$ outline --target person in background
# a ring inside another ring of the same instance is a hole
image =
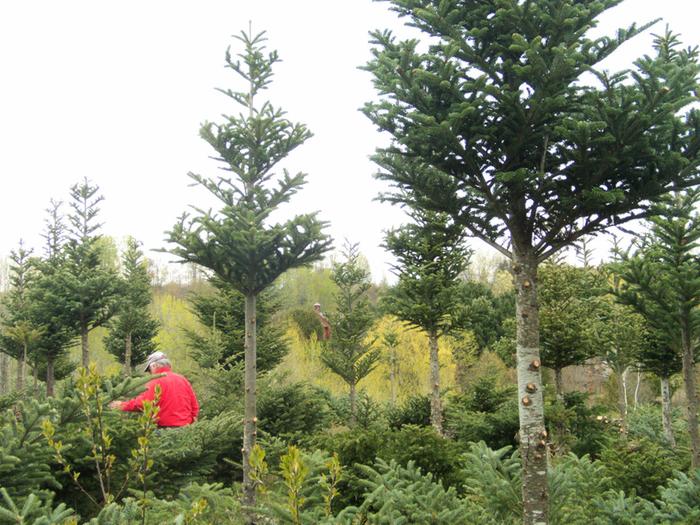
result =
[[[114,401],[110,404],[110,408],[117,409],[127,412],[136,412],[142,410],[144,401],[154,399],[156,386],[160,386],[160,398],[158,402],[158,427],[180,427],[188,425],[196,421],[199,410],[199,405],[192,386],[186,378],[172,371],[170,362],[165,353],[158,351],[149,355],[145,365],[145,371],[151,374],[160,376],[147,383],[145,391],[133,399],[126,401]]]
[[[318,317],[321,323],[323,330],[321,340],[329,340],[331,336],[331,327],[330,323],[325,315],[321,311],[321,307],[320,303],[314,303],[313,308],[315,313]]]

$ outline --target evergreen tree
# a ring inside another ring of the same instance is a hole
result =
[[[119,294],[119,278],[115,271],[104,263],[100,249],[98,231],[102,224],[95,222],[99,211],[98,205],[104,198],[98,194],[99,188],[90,184],[86,177],[82,183],[73,185],[70,192],[72,212],[68,216],[70,223],[68,241],[65,247],[65,265],[66,271],[59,274],[63,279],[63,301],[71,305],[68,315],[63,321],[76,325],[81,338],[82,365],[87,368],[89,364],[88,334],[92,330],[107,323],[115,313]]]
[[[540,330],[542,364],[554,370],[557,399],[563,400],[562,370],[567,367],[581,364],[597,353],[600,343],[596,330],[597,314],[602,296],[607,290],[602,274],[591,268],[579,268],[563,264],[543,264],[539,274]]]
[[[676,334],[669,334],[652,327],[653,320],[645,319],[650,327],[648,331],[648,341],[641,346],[636,356],[640,370],[652,373],[660,379],[660,384],[662,415],[662,426],[665,437],[671,447],[675,448],[676,442],[672,424],[672,411],[671,378],[683,370],[680,337]],[[669,336],[674,336],[670,340]]]
[[[413,327],[422,330],[427,334],[429,343],[431,399],[431,423],[440,435],[443,431],[442,401],[440,395],[440,371],[438,351],[439,338],[448,334],[460,325],[461,312],[457,292],[460,274],[465,270],[470,253],[465,246],[463,229],[451,223],[445,214],[416,210],[410,214],[416,223],[386,233],[385,246],[397,259],[394,270],[400,280],[387,294],[384,299],[387,310]]]
[[[228,368],[244,361],[245,310],[245,297],[230,285],[215,276],[210,281],[213,291],[192,294],[189,299],[192,311],[203,326],[204,333],[200,330],[184,330],[194,358],[202,368],[210,368],[216,364]],[[279,293],[274,287],[261,293],[256,304],[257,350],[257,368],[259,373],[271,370],[281,362],[288,350],[284,337],[283,327],[272,317],[279,308]]]
[[[33,367],[36,373],[42,366],[45,370],[47,396],[53,396],[56,376],[57,363],[62,363],[61,370],[66,371],[70,368],[65,355],[77,334],[74,324],[67,323],[65,319],[70,319],[73,305],[67,297],[65,283],[68,278],[64,251],[65,235],[64,219],[60,209],[62,202],[51,200],[44,236],[46,241],[44,258],[36,262],[36,273],[29,291],[29,321],[34,325],[42,328],[43,332],[35,347]]]
[[[397,400],[397,393],[399,372],[400,366],[397,349],[399,345],[398,331],[394,327],[390,327],[382,334],[382,342],[387,351],[386,362],[389,368],[389,379],[391,392],[390,394],[391,406],[396,408]]]
[[[618,407],[622,423],[622,429],[626,434],[627,428],[627,409],[628,405],[627,378],[629,370],[638,365],[638,355],[642,348],[650,343],[648,328],[643,317],[626,305],[622,305],[610,299],[602,301],[598,304],[598,320],[595,324],[596,338],[599,342],[598,354],[607,365],[615,372],[618,382]]]
[[[155,351],[157,345],[154,340],[158,332],[159,324],[156,320],[152,319],[148,310],[148,306],[151,302],[151,296],[150,277],[146,261],[140,248],[140,243],[132,238],[128,238],[126,249],[122,257],[122,265],[123,279],[121,285],[121,291],[117,308],[118,316],[109,323],[109,332],[104,342],[107,350],[118,358],[119,362],[124,363],[124,371],[126,375],[131,375],[132,368],[135,364],[143,362],[149,354]]]
[[[224,124],[204,123],[200,132],[203,139],[213,147],[226,170],[233,173],[233,178],[219,177],[212,179],[190,173],[191,178],[221,201],[222,207],[218,213],[197,209],[194,217],[183,215],[168,235],[168,241],[177,246],[170,251],[186,262],[192,262],[211,270],[223,281],[245,296],[245,411],[243,457],[244,481],[244,502],[249,506],[255,504],[255,484],[250,476],[250,456],[256,437],[256,303],[258,295],[273,283],[278,276],[288,269],[309,264],[320,259],[332,242],[323,232],[325,224],[318,220],[315,213],[300,215],[283,223],[274,223],[271,214],[290,199],[304,184],[305,174],[291,175],[285,170],[276,187],[270,187],[276,165],[312,135],[304,125],[293,123],[286,119],[282,110],[274,108],[270,103],[256,104],[258,96],[272,80],[272,66],[279,60],[276,51],[265,55],[264,32],[256,35],[244,32],[237,38],[246,48],[238,57],[226,54],[227,67],[243,78],[247,85],[244,91],[219,90],[243,108],[245,113],[225,117]]]
[[[694,210],[700,198],[700,192],[696,190],[676,194],[667,198],[656,207],[656,215],[650,218],[651,232],[638,245],[632,253],[618,252],[620,259],[612,268],[618,276],[615,292],[621,302],[631,305],[642,314],[661,341],[662,356],[673,357],[675,347],[682,358],[682,368],[686,392],[688,427],[690,436],[693,468],[700,466],[700,435],[698,427],[698,400],[695,376],[695,347],[700,328],[700,261],[696,251],[700,243],[700,214]],[[667,369],[660,369],[663,374],[671,374],[674,370],[674,359],[669,359]]]
[[[32,274],[34,270],[31,256],[33,250],[25,248],[21,239],[18,249],[11,251],[10,258],[13,264],[10,269],[10,290],[2,299],[2,309],[0,313],[0,325],[2,329],[0,336],[0,349],[7,354],[17,359],[17,369],[16,388],[19,392],[24,388],[26,380],[26,366],[30,351],[39,338],[41,329],[33,325],[29,320],[29,301],[28,297]]]
[[[460,282],[455,292],[457,296],[456,300],[463,310],[463,320],[461,324],[464,329],[471,331],[476,340],[480,352],[489,348],[501,337],[505,334],[504,322],[513,317],[515,295],[511,292],[507,292],[497,295],[486,285],[480,282],[472,281],[464,281]]]
[[[348,385],[351,414],[351,424],[356,424],[357,408],[357,384],[368,375],[377,365],[380,358],[380,350],[367,341],[367,336],[374,320],[367,293],[371,285],[368,268],[361,263],[357,245],[346,242],[343,253],[343,260],[333,264],[331,277],[339,289],[336,295],[337,312],[331,317],[332,335],[329,341],[322,347],[321,360],[328,369],[337,375]]]
[[[677,38],[669,33],[656,38],[656,54],[638,59],[632,69],[610,75],[595,68],[620,46],[649,26],[632,26],[613,37],[587,37],[597,18],[622,0],[534,0],[522,2],[434,0],[391,0],[392,8],[429,39],[429,46],[414,39],[401,41],[385,30],[372,33],[374,59],[367,65],[382,99],[365,105],[365,114],[395,141],[376,156],[385,173],[379,175],[394,184],[397,201],[407,197],[414,204],[448,212],[471,233],[511,259],[517,294],[517,347],[524,523],[547,523],[546,445],[543,409],[537,297],[537,270],[540,263],[583,236],[645,215],[649,202],[672,189],[698,184],[698,112],[692,111],[682,118],[698,86],[697,51],[679,49]],[[400,168],[409,161],[433,168],[429,171]],[[594,79],[587,85],[580,81],[583,73],[592,73]]]

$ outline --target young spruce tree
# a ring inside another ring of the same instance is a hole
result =
[[[41,336],[41,328],[32,324],[29,318],[29,289],[31,282],[32,274],[35,270],[31,257],[32,249],[26,249],[21,239],[18,249],[11,251],[10,256],[12,263],[10,270],[10,290],[3,297],[0,306],[0,351],[17,359],[16,391],[22,391],[26,384],[26,369],[30,352]]]
[[[413,327],[426,332],[428,339],[430,368],[431,408],[431,424],[440,435],[443,431],[442,402],[440,392],[440,368],[438,352],[439,338],[460,327],[461,309],[459,298],[460,276],[467,267],[470,253],[464,243],[464,228],[452,223],[448,215],[418,209],[411,212],[414,223],[388,232],[385,239],[385,247],[398,259],[393,269],[399,280],[384,298],[385,309]]]
[[[151,302],[151,289],[148,268],[138,241],[130,237],[127,241],[127,246],[122,256],[122,273],[121,291],[117,307],[118,315],[108,323],[109,332],[104,341],[106,349],[116,357],[124,366],[124,372],[127,376],[131,375],[132,369],[135,364],[143,362],[149,354],[155,351],[157,345],[154,340],[158,332],[159,323],[152,318],[148,310],[148,306]]]
[[[321,359],[324,365],[337,375],[348,385],[351,416],[351,424],[355,425],[356,417],[357,384],[374,370],[380,358],[380,350],[367,341],[367,334],[375,321],[370,306],[367,293],[371,285],[369,270],[361,263],[357,245],[347,242],[344,248],[343,260],[333,264],[331,278],[337,286],[336,300],[337,310],[331,320],[331,337],[322,348]]]
[[[698,413],[699,405],[695,369],[695,349],[700,331],[700,260],[697,251],[700,241],[700,214],[695,210],[700,199],[700,192],[694,190],[671,195],[656,207],[656,215],[650,218],[651,231],[632,253],[620,253],[620,261],[612,266],[618,277],[615,294],[621,302],[631,305],[640,313],[664,344],[659,349],[669,358],[667,363],[671,368],[664,371],[665,376],[673,371],[673,348],[682,356],[682,368],[686,393],[688,428],[691,444],[691,464],[694,469],[700,467],[700,434],[698,426]]]
[[[656,54],[638,59],[630,70],[609,74],[596,67],[645,27],[630,26],[613,37],[588,37],[599,16],[623,0],[535,0],[519,1],[445,0],[389,0],[393,10],[424,34],[429,43],[397,39],[388,31],[373,32],[373,58],[366,67],[373,75],[380,99],[365,106],[365,113],[379,129],[393,136],[393,143],[379,154],[380,160],[397,156],[436,168],[426,176],[425,170],[387,170],[381,177],[393,183],[400,195],[403,190],[417,204],[449,212],[473,234],[511,259],[516,291],[517,357],[524,523],[547,523],[547,437],[544,424],[537,298],[537,270],[540,263],[583,236],[645,215],[648,203],[672,189],[698,184],[698,113],[681,116],[695,98],[698,70],[697,51],[680,49],[674,35],[666,34],[656,39]]]
[[[33,354],[33,365],[35,377],[41,365],[45,367],[46,390],[47,396],[53,396],[56,376],[57,365],[65,365],[66,369],[73,366],[66,361],[67,350],[74,340],[77,334],[74,323],[67,322],[71,317],[73,306],[70,300],[66,300],[66,290],[65,283],[67,279],[66,257],[64,252],[65,240],[65,226],[60,201],[51,200],[44,235],[45,243],[45,256],[36,262],[36,271],[29,292],[29,319],[33,326],[42,326],[42,334],[37,342]]]
[[[120,294],[119,277],[115,270],[104,263],[100,251],[98,231],[102,224],[95,222],[99,211],[98,206],[104,196],[98,195],[99,187],[91,185],[86,177],[82,182],[72,186],[70,191],[72,211],[69,215],[68,239],[65,248],[65,266],[67,271],[62,273],[63,279],[62,301],[70,305],[69,316],[65,321],[74,324],[77,328],[81,338],[82,366],[87,368],[89,364],[88,334],[93,329],[106,324],[115,313]]]
[[[221,176],[211,179],[190,172],[190,177],[219,200],[222,206],[218,212],[195,209],[194,217],[185,213],[168,234],[167,240],[176,246],[170,251],[186,262],[192,262],[212,270],[216,276],[243,294],[245,298],[245,408],[243,454],[244,488],[244,504],[255,505],[255,485],[250,476],[250,455],[256,439],[256,303],[258,295],[286,270],[318,261],[330,247],[332,241],[323,231],[325,224],[312,213],[297,216],[283,223],[274,223],[270,215],[302,187],[306,178],[302,172],[291,176],[285,169],[277,185],[272,186],[276,165],[312,135],[306,127],[286,119],[283,111],[274,107],[268,102],[258,103],[257,97],[272,81],[272,67],[278,60],[277,52],[265,53],[264,34],[243,33],[236,37],[244,46],[244,51],[236,57],[227,51],[226,65],[246,82],[245,91],[226,89],[219,90],[244,109],[242,113],[225,116],[223,124],[205,123],[199,133],[214,149],[231,178]]]

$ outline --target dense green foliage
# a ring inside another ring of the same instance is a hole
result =
[[[427,37],[428,44],[374,31],[370,70],[381,95],[363,111],[392,141],[374,156],[391,188],[381,199],[406,206],[413,223],[388,232],[384,245],[396,256],[397,283],[374,284],[357,245],[349,243],[330,267],[313,266],[331,246],[325,223],[309,212],[280,221],[279,209],[304,185],[305,173],[278,172],[281,161],[312,135],[269,102],[259,103],[279,56],[264,49],[265,34],[240,34],[241,55],[226,54],[226,66],[243,80],[242,87],[219,90],[240,109],[199,130],[229,176],[189,176],[217,200],[219,208],[184,214],[167,235],[173,253],[193,267],[191,282],[152,284],[152,275],[138,242],[128,239],[120,261],[116,242],[99,235],[99,190],[86,179],[71,188],[70,213],[64,218],[60,202],[51,201],[42,257],[22,245],[10,255],[9,290],[0,297],[1,392],[9,391],[8,360],[16,374],[13,391],[0,397],[0,525],[244,524],[335,525],[508,525],[538,523],[576,525],[700,523],[700,441],[694,352],[700,323],[699,192],[687,189],[698,182],[700,114],[687,106],[698,98],[698,50],[683,48],[670,30],[655,38],[655,51],[621,73],[598,72],[599,63],[643,29],[633,25],[613,38],[588,38],[598,16],[622,0],[541,0],[523,1],[390,0],[393,9]],[[150,376],[129,377],[153,349],[160,348],[194,384],[203,407],[196,422],[181,428],[156,428],[161,392],[137,414],[118,412],[111,403],[140,393]],[[617,250],[614,262],[593,268],[588,235],[639,217],[648,218],[629,251]],[[465,235],[479,237],[510,258],[470,267]],[[545,259],[575,242],[583,267]],[[314,303],[321,303],[332,328],[328,338]],[[561,371],[570,367],[565,390]]]

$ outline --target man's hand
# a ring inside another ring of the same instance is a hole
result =
[[[120,410],[124,402],[115,400],[109,403],[109,408],[115,410]]]

